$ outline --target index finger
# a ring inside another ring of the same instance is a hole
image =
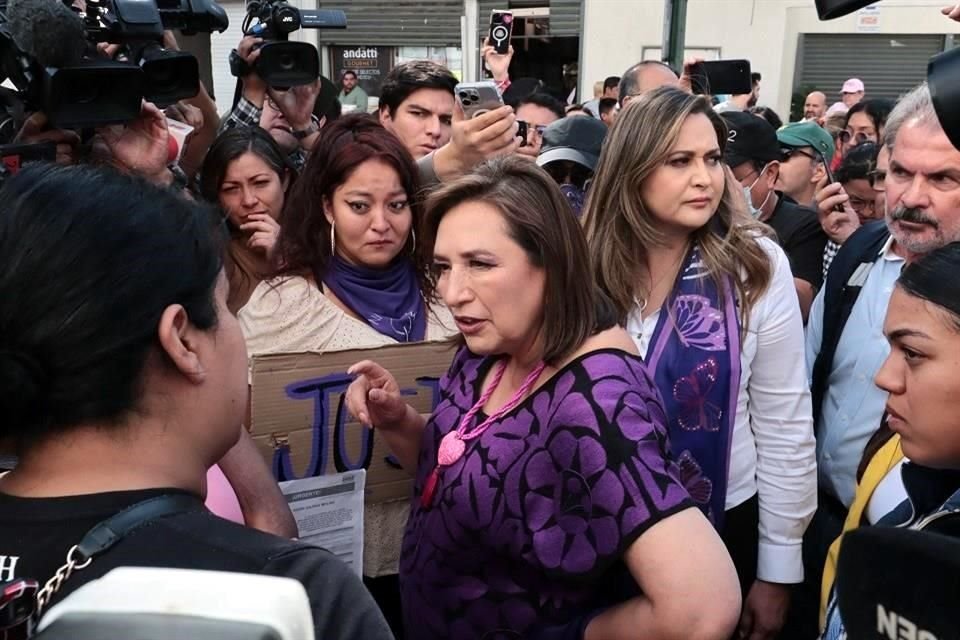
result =
[[[348,374],[356,376],[365,375],[373,377],[380,375],[385,371],[381,366],[374,361],[370,360],[363,360],[351,366],[347,371]]]
[[[370,418],[367,403],[367,398],[371,387],[369,379],[364,375],[359,375],[349,386],[346,392],[345,397],[347,408],[350,414],[355,417],[362,423],[366,425],[370,425]]]
[[[513,113],[513,108],[509,106],[505,105],[493,110],[473,118],[473,120],[480,129],[484,129],[506,118]]]

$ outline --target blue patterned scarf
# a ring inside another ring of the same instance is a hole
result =
[[[338,256],[334,256],[322,281],[337,297],[344,304],[378,332],[399,342],[415,342],[424,340],[426,332],[426,311],[413,263],[408,258],[398,258],[384,269],[373,269],[349,264]]]
[[[652,350],[646,361],[663,398],[667,416],[671,449],[679,464],[683,481],[692,497],[719,531],[723,524],[732,437],[735,422],[741,373],[739,320],[732,283],[727,277],[722,295],[701,259],[699,249],[694,247],[689,253],[668,300],[664,306],[651,340]]]

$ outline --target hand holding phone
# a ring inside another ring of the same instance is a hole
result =
[[[815,194],[818,211],[818,218],[824,231],[830,240],[842,245],[846,240],[860,225],[859,217],[853,209],[849,202],[849,197],[839,183],[824,183]]]
[[[455,91],[456,100],[462,109],[466,119],[471,119],[496,109],[504,105],[502,97],[496,83],[491,81],[482,81],[471,83],[461,83],[456,86]]]

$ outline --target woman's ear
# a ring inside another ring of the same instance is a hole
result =
[[[162,314],[157,331],[158,340],[162,349],[176,368],[194,384],[201,384],[206,379],[206,372],[197,350],[196,336],[198,331],[191,323],[183,306],[175,304],[166,308]]]
[[[323,196],[322,203],[324,216],[330,225],[334,225],[334,220],[332,203],[329,198]]]

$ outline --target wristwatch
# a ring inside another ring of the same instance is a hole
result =
[[[309,126],[305,129],[301,130],[291,130],[292,136],[299,141],[300,141],[319,131],[319,125],[315,122],[311,122]]]

